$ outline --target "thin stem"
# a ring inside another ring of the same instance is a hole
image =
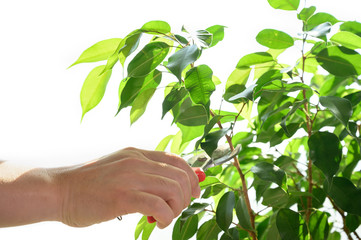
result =
[[[344,211],[337,206],[331,198],[330,196],[327,196],[333,206],[334,209],[341,215],[343,223],[343,229],[347,236],[349,240],[353,240],[352,236],[351,235],[350,231],[346,225],[346,219]]]

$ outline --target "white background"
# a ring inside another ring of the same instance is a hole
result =
[[[259,31],[265,28],[274,28],[294,34],[300,31],[301,27],[295,16],[296,12],[288,12],[272,9],[265,0],[244,1],[240,0],[209,1],[199,0],[168,1],[162,0],[147,1],[91,0],[67,0],[57,1],[35,0],[0,0],[0,159],[38,166],[51,167],[75,164],[91,160],[124,147],[131,146],[148,149],[154,149],[159,141],[168,134],[174,134],[175,130],[170,128],[170,118],[160,122],[162,90],[158,93],[150,104],[156,106],[149,109],[143,117],[131,127],[129,121],[129,108],[114,118],[118,102],[117,91],[122,74],[120,68],[115,68],[103,101],[93,110],[88,113],[80,125],[81,110],[79,96],[83,81],[88,73],[96,64],[82,64],[66,70],[75,61],[82,51],[98,41],[115,37],[124,37],[127,33],[151,20],[164,20],[170,23],[174,32],[178,32],[183,24],[194,29],[204,29],[215,24],[227,26],[225,40],[201,58],[214,69],[214,73],[224,82],[234,68],[241,56],[254,51],[261,51],[265,49],[255,42],[255,37]],[[141,215],[135,214],[130,216],[125,216],[122,222],[116,220],[85,228],[71,228],[58,223],[42,223],[19,227],[0,229],[0,239],[54,239],[133,239],[134,229]],[[360,10],[361,4],[360,0],[309,0],[308,5],[317,5],[318,11],[328,12],[342,20],[361,20]],[[171,227],[165,230],[156,230],[150,239],[171,239]]]

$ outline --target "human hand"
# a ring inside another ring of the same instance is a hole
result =
[[[153,216],[157,221],[157,227],[163,228],[169,225],[175,217],[179,215],[183,209],[189,205],[192,196],[199,197],[200,191],[197,176],[183,159],[175,155],[163,152],[149,151],[132,148],[126,148],[84,165],[70,168],[65,168],[54,170],[54,175],[57,182],[59,195],[61,221],[68,225],[77,227],[86,226],[113,219],[121,215],[138,212],[144,215]]]

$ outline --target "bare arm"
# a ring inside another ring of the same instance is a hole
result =
[[[179,157],[162,152],[149,151],[131,148],[127,148],[83,165],[54,169],[29,169],[13,166],[5,162],[0,162],[0,227],[20,225],[43,221],[60,221],[71,226],[83,227],[112,219],[118,216],[136,212],[155,217],[159,228],[163,228],[169,225],[172,221],[190,202],[191,197],[199,197],[200,191],[197,177],[191,168]]]

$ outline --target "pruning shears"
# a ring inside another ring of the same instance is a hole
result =
[[[194,168],[200,168],[204,171],[196,170],[194,171],[197,175],[200,182],[204,181],[206,176],[204,172],[208,169],[225,163],[237,156],[241,149],[241,145],[237,145],[232,151],[229,146],[221,146],[214,150],[214,151],[211,158],[207,153],[203,152],[202,152],[188,159],[187,161],[190,166]],[[156,222],[156,221],[153,216],[148,216],[147,219],[148,223],[152,223]]]

